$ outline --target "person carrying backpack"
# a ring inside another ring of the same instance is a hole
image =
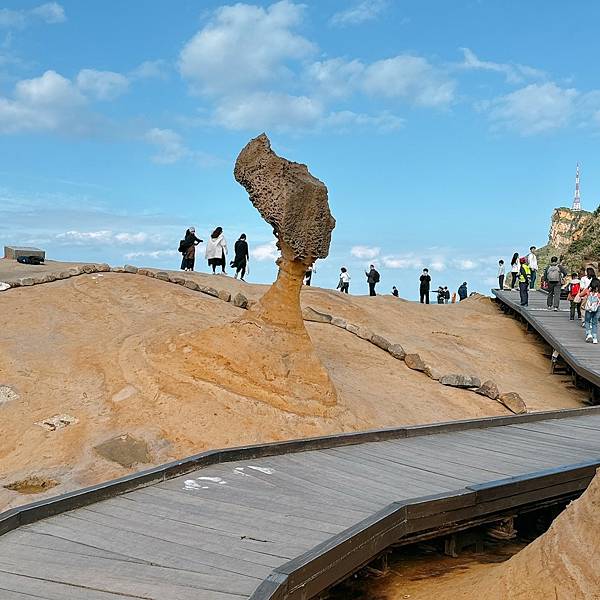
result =
[[[584,290],[581,294],[582,299],[585,299],[585,318],[586,342],[596,344],[598,343],[597,335],[598,313],[600,306],[600,280],[596,279],[593,279],[589,287]]]
[[[578,320],[581,320],[581,298],[580,294],[581,288],[581,283],[577,272],[571,274],[571,280],[567,287],[568,295],[567,299],[570,303],[570,320],[574,320],[575,316],[576,311]]]
[[[194,271],[195,255],[195,247],[203,241],[195,236],[195,227],[191,227],[186,230],[184,239],[180,240],[178,251],[182,254],[181,270],[188,271]]]
[[[562,279],[567,273],[563,266],[559,264],[558,257],[552,256],[550,264],[546,268],[544,274],[544,278],[548,285],[547,309],[550,310],[559,311],[561,286],[562,286]]]
[[[367,276],[367,280],[369,287],[369,296],[376,296],[375,286],[380,280],[380,275],[373,265],[371,263],[369,272],[365,271],[365,275]]]
[[[341,267],[340,272],[339,282],[337,288],[340,292],[348,294],[349,292],[349,283],[351,278],[345,267]]]

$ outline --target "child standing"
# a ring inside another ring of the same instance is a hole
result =
[[[572,273],[571,280],[567,286],[568,296],[567,298],[570,302],[570,320],[574,320],[575,316],[576,311],[578,320],[581,320],[581,302],[580,291],[581,287],[578,273]]]

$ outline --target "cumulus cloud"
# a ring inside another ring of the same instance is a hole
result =
[[[443,256],[435,254],[428,255],[427,253],[419,254],[410,252],[396,255],[387,255],[382,258],[383,265],[388,268],[395,269],[420,269],[427,268],[431,271],[440,272],[446,270],[447,266],[445,258]]]
[[[293,30],[302,22],[304,6],[283,0],[266,8],[241,3],[216,9],[212,19],[184,46],[179,58],[179,70],[199,91],[210,94],[232,93],[256,89],[257,85],[277,81],[289,73],[286,65],[287,61],[301,59],[315,50],[314,45]]]
[[[110,71],[100,71],[92,69],[82,69],[77,76],[76,82],[79,89],[90,97],[100,100],[113,100],[127,91],[129,86],[129,80],[122,74]]]
[[[250,249],[250,256],[254,259],[258,261],[275,261],[279,256],[279,251],[277,248],[275,239],[273,241],[264,244],[258,245]]]
[[[190,155],[190,151],[185,145],[181,136],[173,130],[169,129],[153,128],[146,132],[145,136],[145,140],[159,148],[157,154],[152,156],[152,161],[159,164],[172,164]]]
[[[563,88],[552,82],[541,84],[531,84],[486,104],[482,108],[488,111],[489,117],[493,123],[495,128],[501,128],[515,131],[524,136],[537,134],[561,128],[567,125],[576,113],[577,107],[578,91],[573,88]]]
[[[377,19],[384,11],[388,5],[388,0],[363,0],[348,8],[338,12],[332,16],[330,21],[332,25],[339,26],[346,26],[359,24]]]
[[[145,61],[143,62],[130,72],[130,78],[138,80],[153,79],[166,80],[169,75],[169,65],[165,60],[157,59],[158,60]]]
[[[463,55],[463,62],[458,65],[459,68],[466,70],[481,70],[502,73],[505,77],[507,82],[512,83],[519,83],[526,79],[542,79],[546,77],[545,71],[517,63],[498,63],[479,59],[471,49],[467,48],[461,48]]]
[[[370,260],[374,259],[379,256],[380,252],[380,247],[373,247],[362,245],[358,245],[352,247],[350,252],[352,256],[361,259],[365,259]]]
[[[125,259],[130,260],[141,258],[164,259],[173,257],[179,254],[176,250],[168,249],[162,249],[160,250],[153,250],[133,252],[126,253],[124,256]]]
[[[21,29],[37,21],[41,21],[50,24],[60,23],[66,21],[66,16],[63,7],[56,2],[48,2],[29,9],[12,10],[6,8],[0,9],[0,27],[13,28],[17,28]]]
[[[12,98],[0,97],[0,133],[15,133],[21,131],[47,131],[60,130],[68,131],[78,127],[76,116],[80,114],[86,103],[86,99],[71,81],[52,70],[48,70],[41,77],[19,81],[16,85]]]
[[[361,128],[379,132],[386,133],[399,130],[404,126],[405,120],[397,116],[386,111],[379,114],[373,115],[352,112],[345,110],[331,113],[324,118],[322,122],[323,126],[330,128],[337,132],[343,132],[352,131]]]

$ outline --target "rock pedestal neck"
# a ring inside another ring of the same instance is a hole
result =
[[[300,293],[305,272],[316,259],[327,257],[334,221],[329,210],[326,186],[310,174],[306,166],[279,157],[272,151],[267,136],[263,134],[249,142],[237,159],[234,172],[236,179],[247,189],[251,201],[263,217],[273,228],[281,255],[276,262],[279,268],[277,279],[257,304],[233,322],[205,330],[179,342],[194,349],[184,357],[185,370],[195,378],[209,381],[241,395],[259,400],[276,408],[303,415],[325,415],[337,402],[337,393],[328,374],[316,354],[302,318],[300,302]]]

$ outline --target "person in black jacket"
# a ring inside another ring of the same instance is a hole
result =
[[[427,268],[424,268],[421,276],[420,277],[420,303],[424,303],[429,304],[429,296],[431,280],[429,273]]]
[[[373,265],[370,265],[370,269],[368,272],[364,271],[367,277],[367,281],[369,286],[369,296],[376,296],[375,286],[380,280],[380,275]]]
[[[236,242],[234,248],[235,255],[234,259],[229,265],[237,270],[234,276],[236,279],[241,272],[240,278],[243,282],[249,260],[249,253],[248,244],[246,240],[246,234],[242,233]]]
[[[194,226],[190,228],[186,230],[185,236],[183,240],[181,240],[179,250],[182,254],[181,270],[188,271],[194,271],[195,255],[195,247],[204,240],[196,238]]]

